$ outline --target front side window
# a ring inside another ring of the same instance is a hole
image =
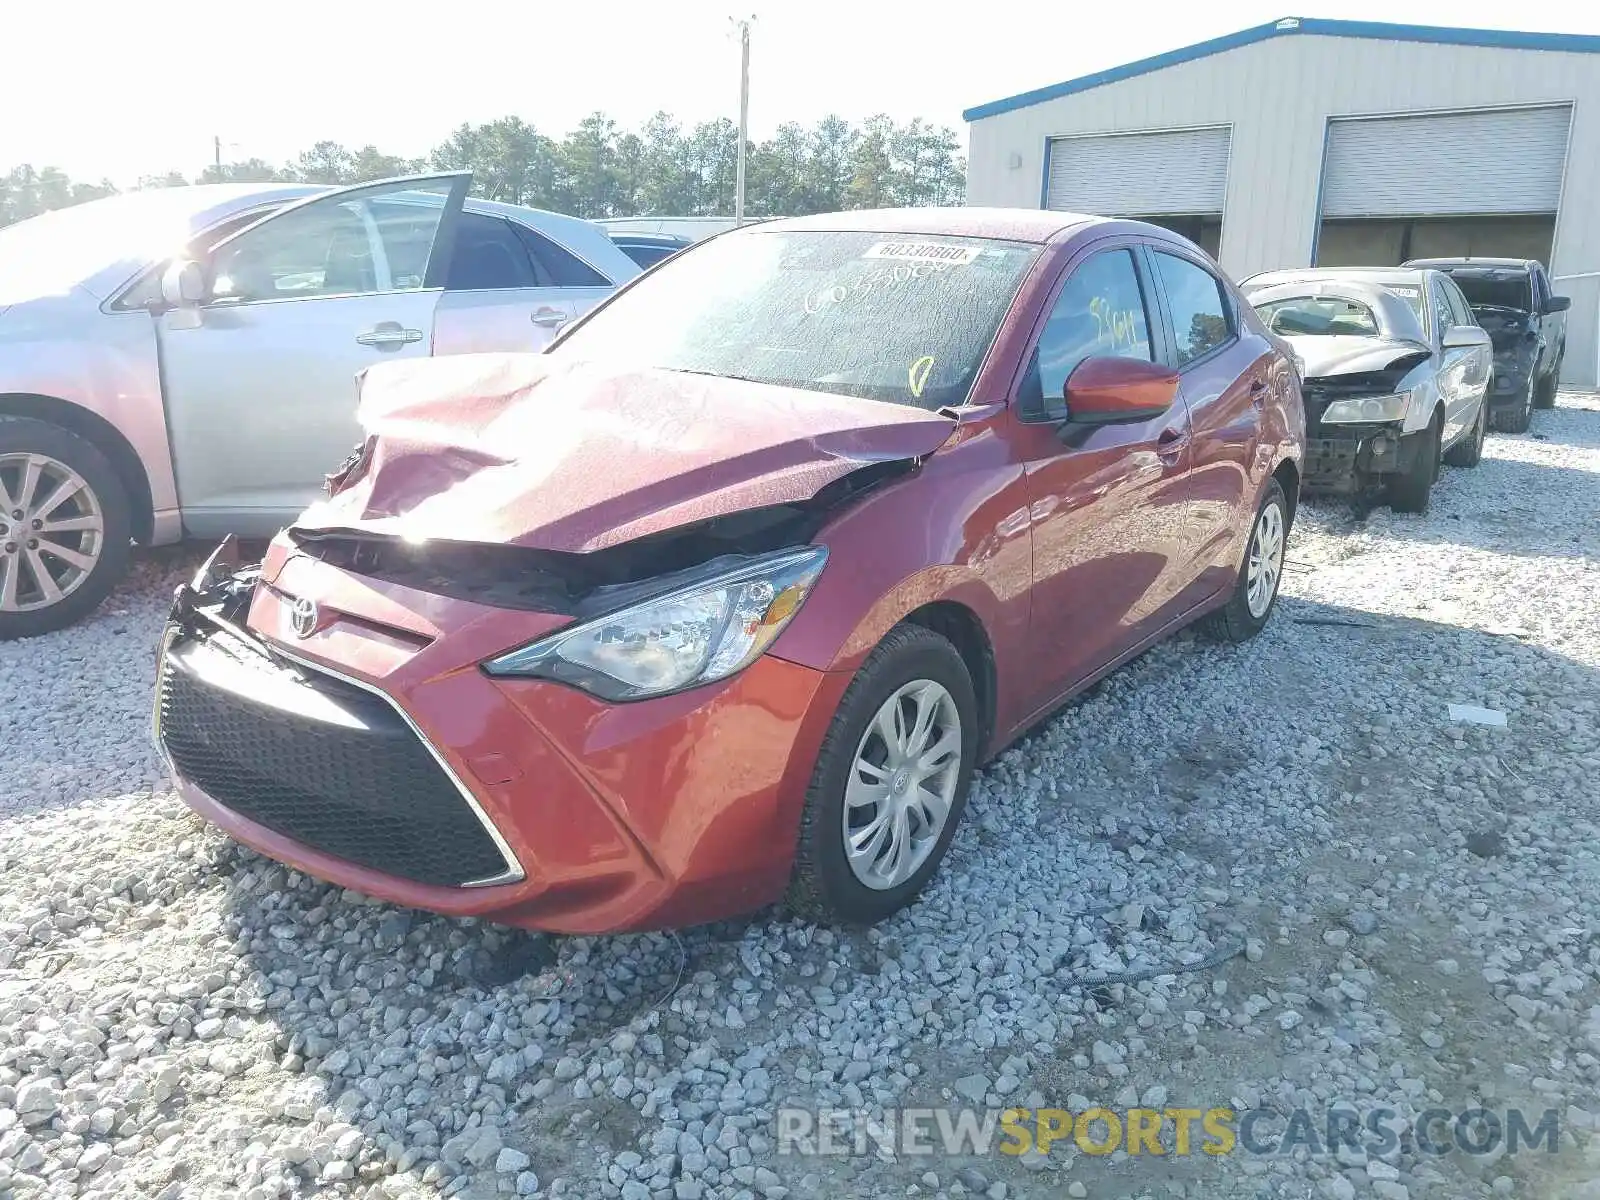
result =
[[[1445,290],[1442,286],[1436,285],[1433,290],[1433,316],[1436,337],[1442,340],[1446,331],[1456,323],[1445,295]]]
[[[1381,332],[1376,319],[1369,306],[1356,300],[1333,296],[1315,295],[1274,300],[1257,306],[1255,310],[1271,331],[1282,336],[1376,336]]]
[[[213,300],[239,303],[422,289],[426,284],[429,258],[445,209],[445,185],[437,192],[425,184],[398,187],[375,195],[331,196],[283,213],[219,246],[211,264]]]
[[[1098,253],[1079,266],[1060,291],[1041,335],[1021,398],[1024,412],[1048,412],[1061,404],[1067,379],[1083,360],[1090,357],[1119,357],[1153,361],[1147,308],[1131,252],[1121,249]]]
[[[1232,335],[1227,305],[1219,281],[1210,272],[1186,259],[1156,251],[1154,256],[1167,298],[1176,344],[1177,364],[1180,368],[1228,342]]]
[[[695,373],[849,395],[933,409],[962,404],[1028,269],[1039,255],[1038,246],[988,239],[818,230],[789,232],[739,232],[710,240],[672,257],[576,327],[550,353],[603,363]]]
[[[1470,326],[1477,323],[1459,289],[1450,279],[1446,276],[1441,285],[1446,293],[1446,299],[1450,307],[1452,316],[1452,324],[1456,326]]]

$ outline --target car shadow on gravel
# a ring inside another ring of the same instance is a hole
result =
[[[900,1075],[895,1103],[947,1104],[951,1082],[978,1073],[994,1078],[1015,1054],[1029,1064],[1015,1096],[1037,1089],[1062,1106],[1071,1092],[1109,1103],[1127,1082],[1178,1078],[1188,1092],[1219,1098],[1261,1092],[1301,1043],[1272,1024],[1227,1033],[1235,1045],[1209,1062],[1182,1064],[1195,1039],[1158,1027],[1147,1036],[1153,1053],[1119,1081],[1074,1063],[1093,1041],[1139,1015],[1152,986],[1169,1010],[1218,1007],[1209,982],[1224,977],[1234,996],[1312,990],[1342,956],[1320,942],[1278,950],[1266,915],[1285,902],[1332,921],[1329,895],[1368,892],[1422,844],[1471,872],[1562,871],[1570,860],[1525,836],[1542,795],[1517,764],[1593,743],[1600,672],[1516,638],[1285,597],[1276,621],[1255,643],[1229,649],[1183,634],[1116,672],[984,772],[987,790],[1086,719],[1114,721],[1107,745],[1138,748],[1108,768],[1107,785],[1128,797],[1111,820],[1065,777],[1029,821],[993,822],[993,800],[977,796],[944,870],[917,907],[872,931],[844,933],[804,926],[777,911],[684,933],[562,939],[416,913],[327,886],[232,845],[218,859],[238,964],[275,1028],[276,1065],[260,1081],[274,1127],[259,1134],[302,1179],[316,1179],[338,1153],[326,1130],[355,1126],[364,1140],[358,1178],[377,1181],[398,1170],[433,1187],[459,1178],[469,1197],[516,1186],[527,1165],[543,1179],[616,1180],[615,1154],[658,1160],[670,1180],[687,1171],[678,1141],[687,1113],[742,1118],[732,1142],[799,1196],[911,1184],[929,1163],[904,1166],[772,1157],[772,1103],[842,1103],[859,1075],[815,1049],[863,1003],[946,992],[944,961],[968,961],[979,924],[1007,921],[1009,898],[978,912],[956,890],[969,873],[1045,847],[1064,864],[1095,854],[1167,889],[1131,934],[1094,933],[1047,974],[1006,997],[988,1050],[909,1018],[897,1032],[921,1071],[914,1085]],[[1310,805],[1333,818],[1307,819],[1314,860],[1235,831],[1285,822],[1275,796],[1240,785],[1275,768],[1242,736],[1164,740],[1125,699],[1175,703],[1192,690],[1243,689],[1216,727],[1279,719],[1289,740],[1312,736]],[[1074,987],[1069,980],[1109,955],[1144,968],[1186,948],[1164,946],[1160,910],[1181,904],[1267,940],[1266,959],[1163,977],[1158,985]],[[1524,1052],[1505,1027],[1506,1009],[1473,972],[1478,990],[1453,1002],[1450,1052],[1466,1080]],[[1071,1173],[1097,1194],[1211,1178],[1228,1164],[1079,1158]],[[1454,953],[1450,922],[1437,920],[1424,937],[1388,940],[1370,1004],[1390,1003],[1389,984]],[[1057,1164],[1042,1179],[994,1154],[980,1164],[1015,1195],[1058,1194]],[[1197,862],[1221,879],[1254,880],[1260,907],[1237,909],[1198,888]],[[1445,712],[1452,701],[1505,710],[1506,729],[1451,723]],[[1055,1013],[1069,1030],[1055,1046],[1029,1042],[1027,1013]],[[1429,1027],[1397,985],[1392,1018],[1411,1040]],[[1040,920],[1077,930],[1080,919],[1027,909],[1016,926],[1041,939]],[[1089,911],[1138,896],[1072,894],[1070,908]],[[1446,1089],[1452,1060],[1418,1041],[1407,1044],[1431,1061]],[[1306,1030],[1333,1028],[1342,1014],[1308,1009]],[[1325,890],[1308,892],[1300,873],[1315,868]],[[1114,915],[1081,919],[1110,932]]]

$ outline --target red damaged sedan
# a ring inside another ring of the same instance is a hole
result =
[[[1056,213],[963,209],[853,213],[762,223],[691,247],[592,311],[543,355],[440,358],[373,368],[361,382],[361,416],[370,438],[329,481],[328,497],[275,539],[261,564],[241,567],[229,543],[177,594],[162,645],[155,730],[186,802],[241,842],[325,880],[408,905],[555,931],[590,933],[693,924],[784,900],[808,918],[870,923],[910,903],[936,869],[960,820],[973,770],[1077,692],[1160,638],[1194,621],[1235,642],[1254,636],[1271,616],[1298,489],[1305,423],[1288,351],[1192,244],[1153,226]]]

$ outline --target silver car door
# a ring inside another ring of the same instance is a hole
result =
[[[157,318],[167,417],[184,526],[193,534],[271,534],[316,498],[323,479],[361,438],[356,416],[355,374],[372,363],[429,354],[450,244],[470,175],[455,173],[380,182],[317,195],[287,207],[214,246],[205,263],[206,299],[196,307],[170,309]]]
[[[1427,286],[1432,310],[1433,342],[1439,357],[1438,387],[1445,406],[1443,441],[1447,445],[1458,437],[1465,425],[1470,399],[1470,390],[1467,381],[1475,366],[1475,358],[1472,348],[1444,348],[1447,332],[1458,323],[1443,288],[1436,279]]]
[[[498,215],[467,210],[461,214],[436,318],[435,354],[448,354],[487,351],[539,351],[577,314],[568,289],[553,285],[509,220]]]

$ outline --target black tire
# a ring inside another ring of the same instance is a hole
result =
[[[1224,605],[1200,619],[1196,625],[1197,631],[1216,640],[1240,644],[1254,637],[1264,628],[1275,609],[1291,522],[1289,506],[1281,484],[1274,477],[1269,483],[1258,506],[1234,589]],[[1269,520],[1267,510],[1276,507],[1282,532],[1276,575],[1272,577],[1270,596],[1259,616],[1250,610],[1250,569],[1257,550],[1257,542]]]
[[[0,416],[0,462],[10,455],[39,454],[75,472],[91,495],[103,521],[97,560],[55,603],[10,612],[0,607],[0,641],[37,636],[70,626],[97,609],[126,572],[131,554],[130,507],[124,483],[103,453],[92,443],[69,430],[32,418]],[[18,571],[31,528],[17,522],[11,511],[0,513],[0,554],[12,561],[0,566],[0,583],[8,571]],[[13,469],[0,479],[12,497],[18,485]],[[31,574],[18,577],[30,589],[36,588]],[[79,540],[68,549],[80,549],[86,542]],[[59,535],[81,539],[82,533]]]
[[[1533,407],[1546,410],[1555,406],[1564,351],[1564,347],[1548,373],[1540,383],[1533,398]]]
[[[1443,462],[1452,467],[1469,468],[1477,466],[1481,460],[1486,431],[1487,415],[1487,398],[1480,405],[1473,429],[1467,438],[1458,443],[1445,453]]]
[[[1439,413],[1435,414],[1427,430],[1423,432],[1423,443],[1409,471],[1390,478],[1386,485],[1386,499],[1393,511],[1423,515],[1428,511],[1432,487],[1438,476],[1440,459],[1441,423]]]
[[[913,901],[937,869],[961,820],[978,751],[979,714],[973,683],[963,659],[948,639],[924,627],[904,624],[891,631],[869,657],[846,690],[822,744],[806,796],[786,903],[801,918],[831,924],[868,925],[886,918]],[[846,857],[844,843],[845,792],[859,749],[877,713],[905,685],[925,679],[941,684],[953,701],[960,720],[961,758],[954,795],[944,824],[926,861],[900,886],[879,891],[858,880]]]
[[[1527,431],[1531,422],[1531,415],[1534,402],[1534,381],[1530,378],[1518,400],[1517,406],[1510,409],[1502,409],[1494,414],[1493,426],[1497,431],[1511,433],[1522,433]]]

